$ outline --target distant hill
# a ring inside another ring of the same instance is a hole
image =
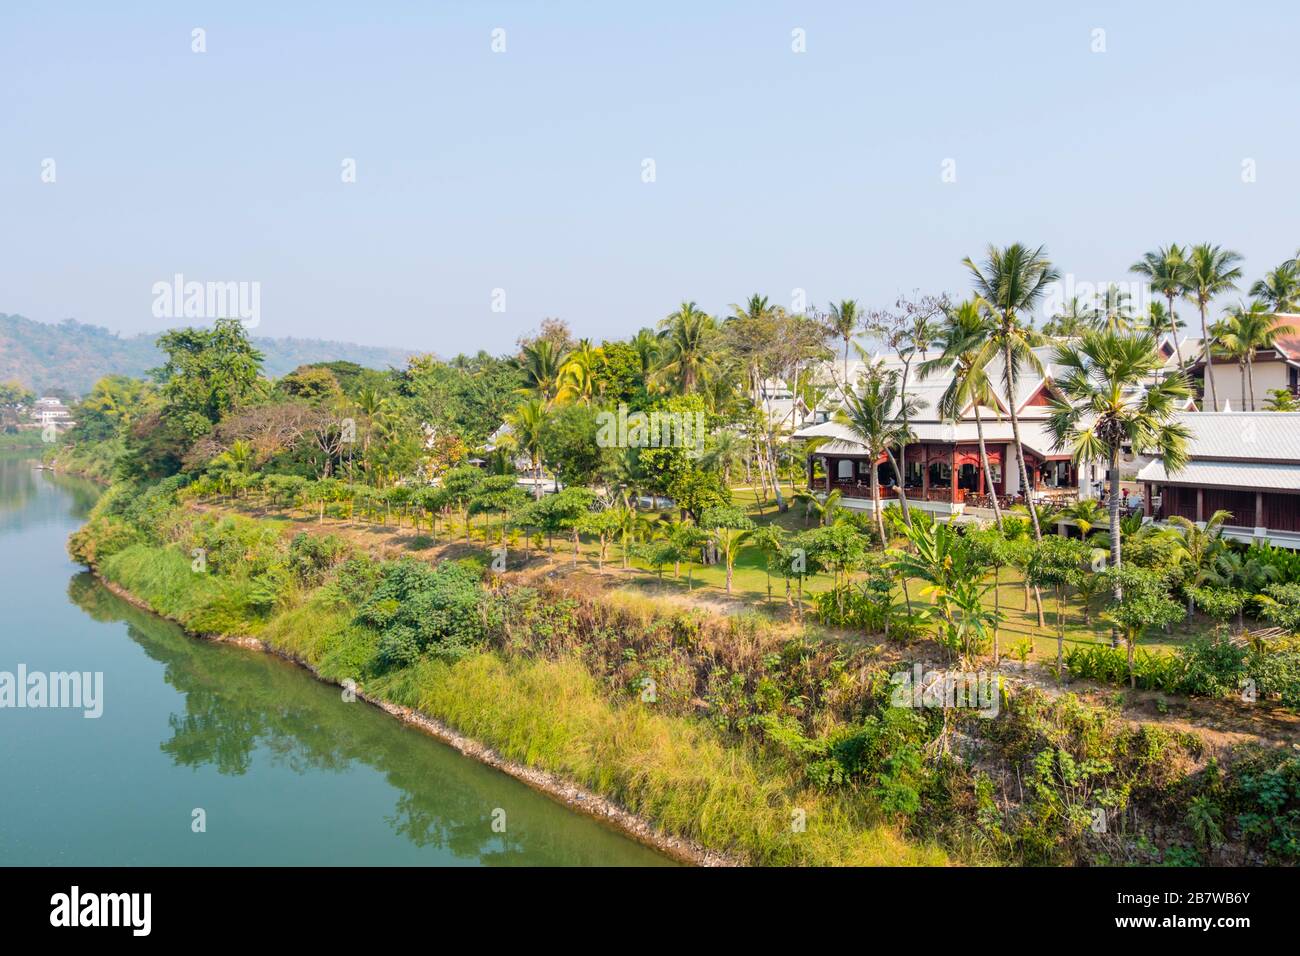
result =
[[[147,333],[124,338],[106,329],[69,319],[57,324],[40,323],[20,316],[0,313],[0,382],[15,379],[37,392],[59,389],[78,395],[87,393],[97,379],[108,374],[123,374],[138,377],[163,363],[155,344],[159,333]],[[303,364],[344,359],[371,368],[405,367],[407,357],[417,351],[311,339],[287,338],[253,338],[253,342],[264,355],[263,373],[276,378]]]

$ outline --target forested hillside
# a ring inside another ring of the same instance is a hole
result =
[[[61,391],[77,397],[88,392],[96,380],[106,375],[117,374],[138,377],[164,361],[155,344],[158,332],[123,338],[107,329],[69,319],[57,324],[40,323],[20,316],[0,313],[0,381],[16,380],[36,392]],[[290,338],[261,338],[252,340],[264,356],[263,369],[268,376],[279,377],[301,365],[338,360],[350,361],[371,368],[403,367],[413,350],[364,346],[323,340]]]

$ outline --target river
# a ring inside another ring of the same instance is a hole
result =
[[[300,668],[266,654],[190,639],[179,628],[121,601],[66,557],[65,538],[83,521],[98,492],[88,483],[39,471],[31,460],[0,457],[0,673],[103,672],[103,715],[94,720],[71,708],[0,708],[0,865],[663,865],[667,858],[360,702],[345,702],[338,688],[320,683]]]

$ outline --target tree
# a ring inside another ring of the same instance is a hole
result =
[[[713,317],[699,309],[694,302],[683,302],[678,309],[661,322],[659,337],[661,349],[661,363],[657,373],[663,381],[675,383],[682,394],[694,394],[702,380],[715,373],[718,365],[714,350],[714,341],[717,336],[717,326]]]
[[[1268,389],[1268,397],[1265,402],[1265,411],[1288,412],[1300,411],[1300,402],[1288,388]]]
[[[542,482],[542,454],[543,438],[548,416],[547,404],[541,398],[533,398],[525,401],[510,415],[505,418],[511,429],[509,442],[529,456],[531,473],[534,481],[534,496],[540,499],[543,493]]]
[[[995,618],[993,622],[992,641],[993,665],[997,666],[1000,660],[999,631],[998,625],[1001,621],[1000,598],[1000,573],[1002,568],[1015,563],[1011,551],[1011,547],[1000,528],[984,528],[967,532],[966,541],[975,564],[981,568],[992,568],[994,577],[993,588]]]
[[[1237,264],[1242,260],[1239,254],[1208,243],[1193,245],[1187,261],[1188,271],[1186,296],[1197,304],[1199,310],[1205,366],[1205,377],[1209,387],[1211,411],[1217,411],[1219,407],[1213,374],[1213,368],[1206,314],[1209,301],[1216,296],[1236,288],[1236,282],[1243,274]]]
[[[262,354],[250,344],[244,325],[238,319],[218,319],[212,329],[185,328],[164,332],[157,341],[157,346],[166,357],[164,364],[150,373],[161,385],[165,417],[175,422],[193,438],[206,433],[233,407],[252,398],[256,392]]]
[[[1258,351],[1272,348],[1277,334],[1276,319],[1264,303],[1257,301],[1248,306],[1239,303],[1226,319],[1216,325],[1212,331],[1215,340],[1213,345],[1225,355],[1238,360],[1241,388],[1241,410],[1254,410],[1253,368],[1255,356]]]
[[[1122,566],[1122,540],[1120,524],[1121,487],[1119,465],[1121,450],[1128,445],[1135,453],[1159,456],[1169,471],[1177,471],[1186,463],[1189,429],[1175,418],[1181,401],[1191,394],[1181,371],[1144,387],[1145,380],[1161,363],[1151,334],[1125,335],[1098,331],[1085,336],[1077,343],[1058,346],[1053,361],[1063,369],[1056,382],[1061,394],[1051,400],[1049,426],[1057,448],[1068,447],[1074,462],[1105,460],[1108,464],[1111,555],[1113,566]]]
[[[594,396],[597,385],[596,375],[600,360],[600,350],[592,345],[589,339],[582,339],[569,354],[559,372],[558,379],[559,385],[557,400],[563,402],[577,402],[583,404],[589,404]]]
[[[1027,567],[1028,579],[1036,588],[1050,587],[1054,589],[1056,598],[1057,662],[1057,682],[1062,681],[1064,676],[1063,646],[1065,634],[1064,597],[1068,587],[1077,584],[1084,572],[1084,567],[1091,555],[1091,549],[1080,540],[1050,535],[1034,544]]]
[[[1044,335],[1057,338],[1071,338],[1079,336],[1084,332],[1095,327],[1098,317],[1098,310],[1091,305],[1084,303],[1078,295],[1072,297],[1069,301],[1044,324],[1042,331]]]
[[[1130,686],[1135,688],[1134,651],[1136,642],[1147,627],[1163,627],[1182,619],[1182,609],[1168,597],[1165,583],[1160,576],[1149,570],[1132,566],[1114,566],[1104,572],[1111,580],[1111,588],[1114,599],[1107,612],[1108,619],[1119,628],[1125,639]]]
[[[917,371],[922,381],[941,370],[951,371],[953,378],[940,400],[938,411],[944,420],[957,421],[967,407],[973,410],[976,425],[979,451],[986,485],[990,490],[996,526],[1002,528],[1002,514],[985,442],[982,408],[997,409],[997,400],[987,373],[987,362],[981,360],[981,354],[993,331],[993,325],[987,313],[976,302],[969,300],[947,311],[945,323],[937,333],[935,344],[940,350],[939,356],[922,364]]]
[[[1031,348],[1042,341],[1041,336],[1033,331],[1029,314],[1046,293],[1048,286],[1060,278],[1041,246],[1032,250],[1016,242],[1002,250],[990,245],[983,266],[978,266],[968,257],[963,261],[973,278],[979,306],[987,310],[993,319],[993,330],[988,343],[975,362],[983,368],[996,355],[1001,354],[1003,382],[1017,455],[1021,486],[1025,491],[1035,536],[1041,540],[1041,530],[1029,486],[1017,406],[1019,363],[1026,362],[1041,371],[1041,363]]]
[[[831,303],[826,321],[827,334],[843,341],[843,369],[844,383],[848,384],[848,358],[850,345],[859,323],[858,304],[854,299],[846,299],[836,303]]]
[[[545,461],[564,485],[577,484],[590,484],[594,475],[599,471],[603,458],[602,450],[597,440],[597,410],[589,405],[569,405],[557,408],[544,418],[539,433],[539,461]]]
[[[596,536],[598,544],[597,568],[599,573],[604,573],[603,569],[611,539],[617,533],[619,526],[618,508],[604,508],[596,511],[589,511],[581,515],[578,520],[578,530],[583,533]]]
[[[755,528],[749,542],[758,548],[764,558],[764,567],[766,579],[767,603],[771,602],[771,573],[774,567],[779,567],[780,554],[784,549],[786,541],[786,533],[779,525],[770,524]]]
[[[734,563],[739,547],[754,530],[754,523],[739,507],[727,505],[709,508],[701,515],[700,526],[709,532],[724,558],[726,570],[726,593],[731,594]]]
[[[443,477],[442,488],[445,495],[445,504],[461,511],[464,521],[465,541],[469,541],[470,525],[468,507],[478,487],[486,479],[483,471],[471,465],[465,465],[451,470]]]
[[[898,385],[897,373],[872,365],[864,375],[859,389],[847,391],[842,409],[836,419],[846,425],[852,438],[864,446],[871,464],[870,482],[874,513],[882,548],[887,541],[880,502],[877,463],[881,458],[891,458],[891,447],[904,445],[911,438],[906,423],[900,420],[899,411],[910,407],[914,415],[918,402],[904,395]],[[898,475],[900,495],[902,491],[902,476]]]
[[[1292,313],[1300,310],[1300,267],[1295,260],[1288,260],[1266,274],[1264,278],[1258,280],[1250,287],[1250,296],[1263,302],[1270,313]]]
[[[536,342],[522,346],[519,364],[524,376],[525,384],[522,390],[531,394],[544,405],[549,405],[558,394],[560,373],[567,360],[565,353],[550,338],[539,338]]]

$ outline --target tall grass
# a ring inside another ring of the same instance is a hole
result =
[[[491,746],[510,759],[565,776],[651,820],[668,833],[689,837],[708,847],[734,853],[750,863],[772,865],[933,865],[947,862],[942,850],[908,843],[895,828],[873,816],[866,801],[849,795],[834,797],[805,788],[795,775],[746,746],[725,744],[708,724],[660,714],[640,703],[616,706],[602,697],[597,683],[575,660],[504,659],[493,653],[485,653],[451,664],[429,660],[377,680],[370,688],[387,698],[422,711]]]
[[[417,709],[498,750],[508,758],[568,778],[646,818],[668,833],[689,838],[757,865],[934,865],[948,862],[942,849],[907,841],[898,829],[875,814],[873,801],[849,790],[832,795],[807,788],[803,774],[748,744],[725,741],[718,730],[701,720],[655,712],[652,704],[610,702],[588,670],[576,658],[504,657],[487,650],[450,664],[430,659],[377,677],[371,671],[379,634],[353,623],[353,609],[330,586],[312,591],[301,601],[262,620],[249,609],[248,580],[194,571],[189,557],[178,547],[137,543],[106,558],[99,568],[107,579],[127,589],[156,610],[201,633],[256,634],[272,646],[302,658],[333,679],[353,678],[373,694]]]

